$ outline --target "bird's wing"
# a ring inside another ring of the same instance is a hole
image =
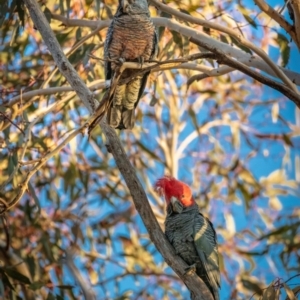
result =
[[[194,229],[194,241],[196,249],[203,266],[208,275],[209,280],[212,286],[217,290],[220,285],[220,277],[219,264],[218,249],[216,233],[211,222],[200,213],[196,215]]]
[[[142,79],[141,81],[141,85],[139,91],[138,97],[138,101],[135,103],[135,107],[137,106],[140,98],[141,98],[145,88],[148,77],[150,73],[151,72],[148,72],[144,74]],[[156,31],[154,31],[153,40],[153,45],[151,54],[150,59],[150,60],[156,57],[158,50],[158,39]]]
[[[113,37],[114,29],[114,19],[113,19],[108,29],[105,41],[104,48],[104,55],[105,61],[104,65],[105,69],[105,76],[106,80],[110,80],[111,79],[113,75],[112,73],[111,62],[107,60],[110,58],[110,45],[112,41]]]

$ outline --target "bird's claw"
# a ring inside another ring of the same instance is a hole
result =
[[[119,59],[118,57],[118,62],[121,66],[125,61],[125,59],[121,57]]]
[[[185,267],[185,271],[184,275],[194,275],[196,272],[196,264],[194,264],[190,266],[186,268]]]
[[[141,65],[141,69],[142,69],[144,62],[144,57],[140,57],[139,56],[138,61]]]

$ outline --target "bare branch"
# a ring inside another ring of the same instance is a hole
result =
[[[24,131],[16,124],[8,117],[5,115],[6,114],[0,111],[0,115],[10,123],[14,126],[24,135],[25,135]]]
[[[31,104],[33,103],[36,96],[49,95],[66,92],[73,92],[74,90],[72,87],[68,86],[65,86],[61,87],[54,87],[43,89],[39,89],[24,93],[21,95],[16,96],[12,98],[9,102],[9,106],[11,106],[19,102],[21,98],[21,96],[23,101],[28,101],[26,100],[30,99],[30,101],[26,102],[26,108]],[[104,88],[110,84],[110,81],[98,80],[95,81],[88,84],[89,89],[92,91],[99,89],[103,89]]]
[[[78,19],[70,19],[60,15],[52,13],[51,16],[51,18],[62,22],[63,25],[69,27],[87,27],[95,29],[97,28],[100,30],[109,26],[111,20],[103,20],[95,21],[84,19],[86,20]]]
[[[185,36],[192,37],[204,40],[208,43],[221,49],[227,54],[234,57],[239,60],[243,60],[243,62],[250,61],[251,66],[259,69],[273,76],[276,75],[272,68],[267,65],[262,59],[249,54],[239,49],[235,48],[230,45],[216,40],[205,34],[185,26],[185,27],[173,20],[166,18],[156,17],[152,19],[154,24],[158,27],[166,27],[179,33]],[[111,20],[101,21],[77,20],[69,19],[60,15],[52,14],[53,18],[61,21],[64,25],[72,27],[79,26],[94,28],[98,26],[109,26]],[[286,69],[279,66],[277,66],[291,81],[297,85],[300,85],[300,74]],[[219,73],[224,74],[230,72],[228,66],[219,69],[213,70],[210,76],[219,76]],[[183,16],[189,16],[184,14],[183,14]]]
[[[254,0],[255,4],[265,13],[271,18],[277,22],[291,37],[299,49],[300,49],[300,45],[297,39],[295,28],[290,24],[275,10],[270,6],[263,0]]]
[[[194,17],[174,9],[162,3],[157,0],[149,0],[152,4],[163,11],[171,14],[185,21],[204,26],[226,33],[235,38],[238,42],[252,50],[265,61],[279,78],[289,87],[296,93],[299,93],[295,85],[282,71],[263,50],[247,40],[241,36],[240,32],[237,32],[227,27],[222,26],[215,22],[206,21],[206,20]],[[188,26],[180,25],[183,27],[187,27]]]
[[[222,64],[222,63],[234,68],[246,74],[262,83],[271,87],[275,89],[283,94],[295,103],[298,108],[300,108],[300,95],[281,83],[277,82],[266,77],[258,73],[247,66],[243,64],[238,61],[231,58],[224,53],[220,50],[202,42],[196,41],[192,38],[189,40],[206,49],[211,51],[216,54],[216,58],[215,58],[218,62]]]
[[[96,296],[92,288],[88,282],[82,276],[80,272],[75,265],[73,261],[75,253],[74,253],[73,249],[68,249],[64,252],[66,256],[64,260],[65,263],[68,267],[74,277],[79,285],[83,293],[84,298],[87,300],[92,300],[96,299]]]
[[[294,19],[294,23],[296,35],[296,39],[298,43],[298,47],[300,51],[300,48],[300,14],[300,2],[297,0],[290,0],[290,4],[293,10]]]

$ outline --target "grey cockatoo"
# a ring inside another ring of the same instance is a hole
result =
[[[137,62],[141,63],[153,59],[157,51],[157,38],[154,26],[150,16],[147,0],[119,0],[117,11],[108,29],[104,47],[105,65],[105,74],[106,80],[113,80],[116,71],[120,62]],[[106,98],[97,110],[97,124],[106,112],[107,114],[107,121],[110,126],[120,129],[132,129],[135,122],[135,109],[144,90],[149,73],[133,77],[138,70],[126,69],[122,74],[114,91],[106,94]],[[134,77],[128,83],[122,84],[123,79]],[[89,132],[93,129],[91,124]]]
[[[194,199],[190,187],[184,183],[171,177],[163,177],[155,182],[155,189],[165,198],[167,205],[167,214],[165,222],[165,233],[167,238],[174,248],[177,254],[193,269],[195,269],[196,273],[205,283],[212,294],[215,300],[219,300],[220,276],[217,238],[216,233],[211,222],[199,212],[199,208]]]

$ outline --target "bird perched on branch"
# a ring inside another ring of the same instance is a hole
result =
[[[132,129],[135,122],[135,109],[143,93],[149,73],[149,72],[142,75],[134,76],[137,70],[127,69],[122,73],[113,91],[112,86],[117,74],[118,68],[122,62],[135,62],[142,63],[152,59],[156,56],[157,46],[157,39],[154,25],[150,16],[147,0],[119,0],[118,9],[108,29],[104,47],[105,65],[105,72],[106,80],[111,80],[111,87],[104,96],[104,98],[97,110],[97,124],[107,111],[107,121],[110,126],[120,129]],[[134,77],[129,82],[122,84],[126,78]]]
[[[172,177],[164,177],[157,180],[155,184],[155,188],[158,193],[164,197],[167,204],[167,214],[165,222],[165,233],[167,238],[174,248],[176,252],[189,266],[188,271],[195,271],[198,276],[203,280],[212,294],[215,300],[219,300],[220,277],[218,251],[218,247],[216,233],[211,222],[199,212],[199,208],[194,199],[190,187],[184,183]]]

